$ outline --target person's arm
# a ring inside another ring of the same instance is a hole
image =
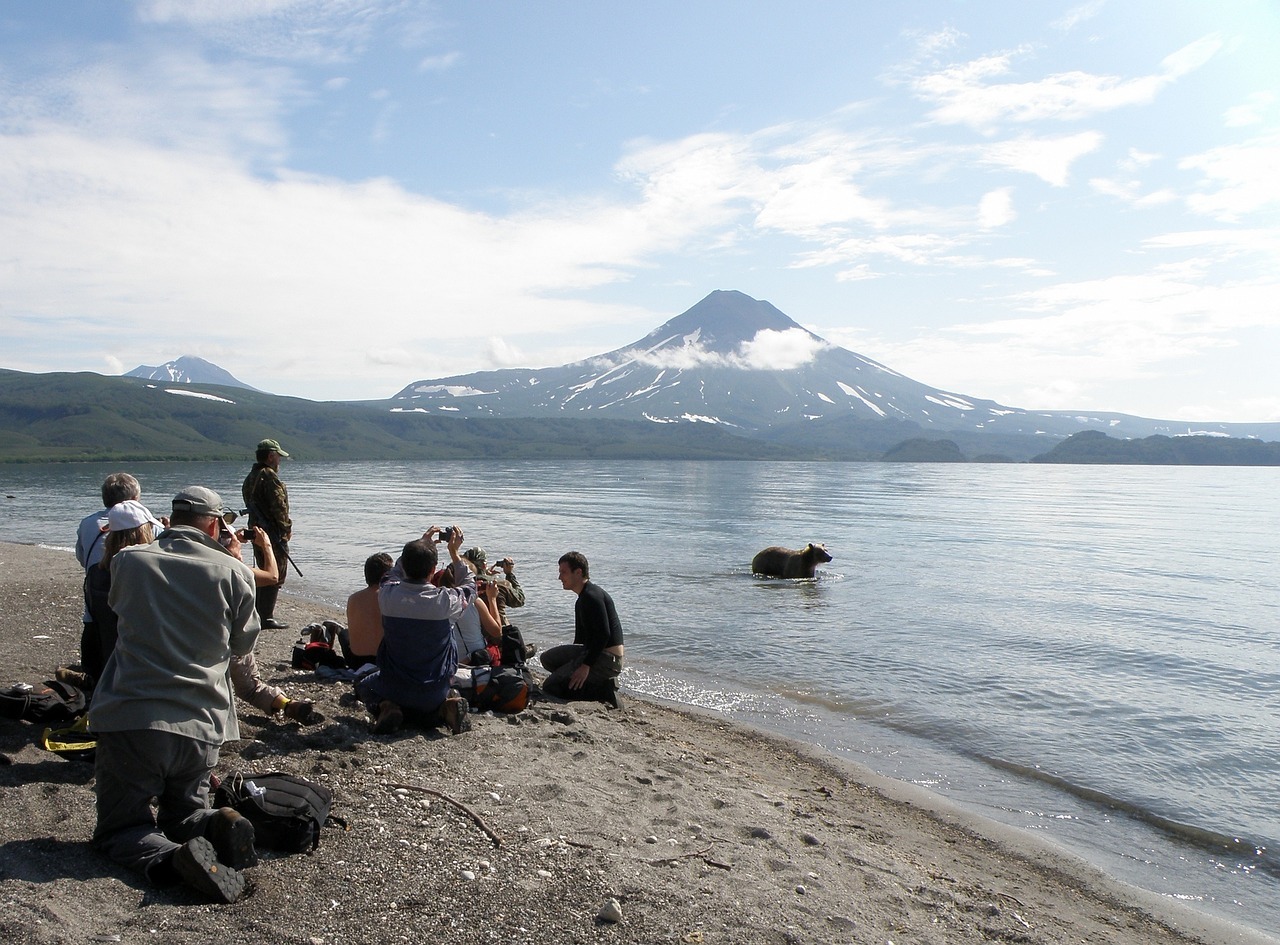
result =
[[[498,589],[493,583],[486,583],[484,592],[477,596],[475,603],[480,619],[481,629],[487,639],[498,641],[502,640],[502,627],[498,615],[498,611],[496,602]]]
[[[524,606],[526,602],[525,594],[519,582],[514,573],[514,561],[508,557],[499,562],[503,572],[503,578],[499,586],[504,606],[510,608],[518,608]]]
[[[255,526],[250,533],[251,542],[256,551],[260,553],[263,566],[250,565],[254,577],[256,587],[273,586],[279,582],[279,569],[270,540],[262,528]]]

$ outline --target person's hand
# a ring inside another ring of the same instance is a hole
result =
[[[164,529],[170,528],[170,518],[166,515],[160,516],[160,521]]]
[[[578,667],[570,677],[568,683],[568,688],[572,690],[577,690],[583,687],[590,673],[590,667],[584,663]]]
[[[490,603],[494,602],[498,595],[498,589],[497,585],[489,581],[484,581],[481,592]]]
[[[266,549],[270,544],[270,540],[265,530],[258,526],[254,526],[250,533],[251,542],[257,549]]]
[[[509,557],[506,557],[498,562],[498,566],[504,571],[509,577],[514,569],[514,563],[513,559]]]
[[[439,535],[441,530],[439,526],[430,526],[423,534],[422,538],[434,545],[434,544],[438,543]]]

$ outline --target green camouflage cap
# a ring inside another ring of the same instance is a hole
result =
[[[278,453],[280,456],[288,458],[290,454],[283,450],[277,440],[273,439],[265,439],[260,441],[257,447],[257,451],[272,451]]]

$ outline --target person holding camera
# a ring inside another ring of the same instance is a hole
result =
[[[386,735],[399,729],[408,717],[446,724],[455,735],[469,725],[467,700],[449,686],[459,661],[452,624],[476,598],[475,578],[458,553],[464,539],[461,527],[431,527],[419,539],[406,543],[399,560],[383,578],[377,597],[383,625],[383,638],[377,653],[377,670],[360,678],[356,685],[357,694],[375,718],[373,733]],[[452,588],[433,584],[438,562],[437,540],[445,540],[450,557]]]
[[[290,698],[282,689],[269,685],[261,677],[254,650],[245,655],[231,657],[230,673],[234,691],[237,697],[269,715],[279,715],[285,719],[304,725],[317,724],[325,719],[315,708],[313,700]],[[236,531],[231,527],[236,517],[235,512],[227,512],[219,526],[219,542],[228,553],[249,566],[257,588],[275,584],[280,578],[271,542],[265,531],[257,526]],[[263,563],[261,568],[244,560],[243,547],[247,544],[253,544],[255,561]]]
[[[513,559],[508,556],[499,561],[492,567],[486,567],[486,551],[481,547],[472,547],[463,552],[463,557],[473,564],[478,575],[487,575],[489,580],[497,589],[496,601],[500,626],[509,626],[506,612],[507,608],[518,608],[524,606],[526,601],[525,594],[514,572],[515,566]]]

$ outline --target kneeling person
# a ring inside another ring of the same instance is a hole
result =
[[[589,580],[589,567],[586,556],[572,550],[558,559],[559,577],[563,587],[579,595],[575,607],[575,635],[573,643],[553,647],[542,654],[541,661],[550,674],[541,684],[542,690],[549,695],[572,700],[599,700],[618,708],[617,681],[622,669],[624,652],[622,627],[611,596]]]
[[[123,548],[112,558],[109,606],[118,616],[118,641],[95,691],[88,722],[98,741],[95,760],[97,820],[91,843],[119,864],[140,870],[157,886],[182,880],[211,899],[234,903],[244,892],[245,880],[239,869],[256,864],[253,825],[230,808],[211,810],[208,798],[211,776],[222,742],[240,738],[228,675],[229,658],[251,652],[260,628],[254,605],[254,581],[249,567],[227,555],[216,539],[225,509],[218,494],[204,487],[188,487],[174,496],[171,524],[153,543]]]

